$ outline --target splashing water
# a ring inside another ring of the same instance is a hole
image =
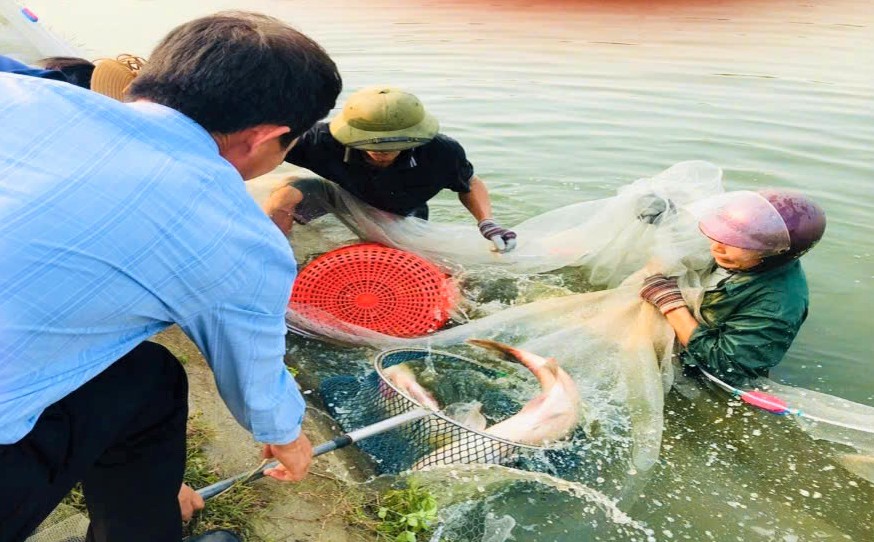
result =
[[[430,491],[437,497],[441,508],[440,519],[444,526],[443,536],[445,540],[502,542],[512,537],[516,540],[552,540],[556,539],[603,540],[654,541],[652,531],[644,524],[631,518],[617,507],[615,502],[604,495],[581,484],[567,481],[541,473],[533,473],[494,465],[441,466],[404,476]],[[518,510],[527,510],[523,515]]]

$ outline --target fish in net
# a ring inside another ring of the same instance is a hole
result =
[[[526,464],[526,457],[540,455],[554,445],[550,437],[560,440],[580,424],[579,410],[572,405],[551,404],[538,397],[525,405],[507,392],[512,380],[506,372],[458,355],[421,348],[405,348],[384,351],[375,358],[374,370],[361,377],[343,375],[325,379],[320,386],[320,394],[330,413],[347,432],[422,406],[434,409],[432,416],[359,443],[359,448],[373,458],[377,472],[394,474],[410,469],[416,470],[439,465],[468,464],[499,464],[517,467]],[[538,435],[532,421],[537,419],[532,410],[543,403],[556,410],[565,409],[568,422],[551,434]],[[516,434],[506,426],[514,427],[522,423],[522,428],[535,439],[527,442],[504,437]],[[544,387],[543,395],[556,396]]]

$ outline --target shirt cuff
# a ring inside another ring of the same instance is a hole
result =
[[[267,444],[287,444],[297,439],[300,434],[306,407],[305,402],[293,379],[288,375],[288,388],[284,396],[273,408],[261,409],[250,413],[251,432],[254,438],[259,442]]]
[[[261,443],[265,444],[282,445],[290,443],[296,440],[300,435],[302,426],[298,425],[295,429],[286,432],[282,432],[257,434],[254,435],[255,440]]]

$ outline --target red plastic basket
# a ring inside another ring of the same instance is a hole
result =
[[[415,254],[373,243],[365,243],[343,247],[321,255],[301,270],[295,281],[289,307],[310,317],[319,318],[319,314],[327,314],[342,321],[389,335],[400,337],[413,337],[437,330],[445,324],[458,297],[454,283],[431,262]]]

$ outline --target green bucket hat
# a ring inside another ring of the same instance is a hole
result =
[[[438,133],[439,124],[436,118],[426,112],[424,107],[415,95],[393,87],[377,86],[360,90],[351,95],[346,102],[341,113],[330,122],[330,132],[337,141],[346,146],[361,150],[382,151],[393,151],[409,149],[427,143]]]

